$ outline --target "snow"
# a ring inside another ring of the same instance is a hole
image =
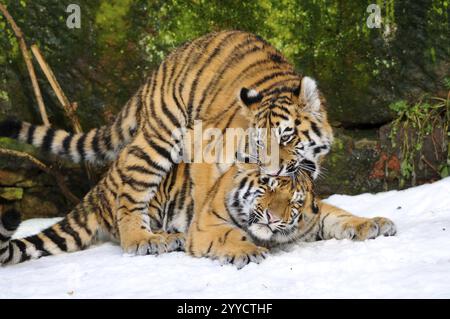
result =
[[[362,242],[340,241],[334,240],[294,245],[289,251],[280,251],[270,256],[261,265],[251,264],[239,271],[232,266],[220,266],[217,262],[202,258],[193,258],[179,252],[156,256],[129,257],[123,254],[118,246],[111,243],[104,243],[81,252],[44,258],[17,265],[0,268],[0,298],[450,298],[450,177],[437,182],[405,190],[355,196],[333,195],[325,201],[362,216],[384,216],[392,219],[397,225],[398,235],[394,237],[384,237]],[[36,219],[26,221],[21,225],[17,236],[30,235],[55,222],[58,219]]]

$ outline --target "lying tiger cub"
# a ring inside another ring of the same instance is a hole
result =
[[[269,249],[285,243],[336,238],[341,239],[364,240],[382,235],[387,236],[394,235],[396,231],[395,226],[389,219],[378,217],[370,219],[355,216],[337,208],[328,206],[325,213],[321,212],[327,204],[318,200],[314,194],[312,181],[309,174],[299,173],[296,178],[286,177],[272,177],[261,175],[259,169],[247,163],[233,166],[214,183],[207,193],[206,200],[196,209],[193,218],[174,213],[176,209],[162,211],[149,206],[149,224],[153,230],[152,247],[153,251],[141,253],[160,253],[184,249],[189,255],[217,259],[223,263],[231,263],[240,268],[251,262],[260,262],[266,257]],[[19,224],[20,215],[14,210],[3,211],[0,216],[0,264],[13,264],[39,257],[80,250],[90,245],[101,231],[104,225],[93,212],[97,206],[102,204],[100,197],[91,197],[88,203],[84,203],[84,211],[79,209],[54,225],[35,235],[24,238],[10,240]],[[181,163],[177,169],[182,172],[195,166]],[[172,232],[176,223],[182,232]],[[142,247],[138,245],[135,249],[147,248],[147,242]]]
[[[259,262],[266,257],[269,250],[282,244],[303,241],[311,241],[334,238],[339,239],[366,240],[382,235],[389,236],[396,234],[395,225],[390,219],[379,217],[369,219],[356,216],[318,200],[314,193],[311,175],[301,171],[295,178],[262,176],[258,169],[242,170],[235,165],[221,177],[209,198],[198,212],[190,225],[187,235],[186,251],[191,255],[198,257],[208,257],[219,260],[223,263],[234,263],[239,269],[250,262]]]

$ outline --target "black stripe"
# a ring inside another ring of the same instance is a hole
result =
[[[44,151],[48,152],[52,149],[51,148],[54,138],[56,132],[53,128],[49,128],[46,133],[45,137],[43,139],[42,146],[41,146]]]
[[[290,114],[291,113],[289,109],[285,106],[283,105],[279,105],[279,104],[275,106],[276,108],[281,110],[288,114]],[[280,102],[278,97],[277,99],[277,103],[281,103],[281,100]],[[274,109],[273,111],[275,111]]]
[[[231,229],[227,231],[224,235],[223,239],[223,243],[225,243],[229,235],[233,230],[234,229]]]
[[[68,219],[66,219],[62,221],[60,225],[62,230],[63,231],[67,234],[71,236],[74,240],[78,248],[81,249],[83,248],[83,244],[81,239],[78,233],[74,230],[70,224]]]
[[[236,50],[237,51],[241,49],[250,44],[254,44],[254,39],[248,37],[245,41],[236,46],[224,60],[228,62],[223,64],[220,69],[216,73],[212,81],[209,82],[206,87],[203,91],[202,98],[200,99],[199,106],[201,107],[204,103],[207,97],[210,96],[210,92],[216,89],[219,82],[223,77],[226,72],[232,69],[232,68],[237,62],[242,60],[242,58],[248,56],[250,53],[259,51],[259,46],[254,46],[249,50],[236,54]],[[222,87],[216,93],[216,94],[221,91]]]
[[[269,74],[265,76],[254,84],[254,86],[258,87],[269,81],[278,77],[285,76],[295,76],[295,73],[292,71],[280,71],[278,72],[274,72]]]
[[[34,246],[36,250],[42,253],[41,257],[42,256],[49,256],[50,254],[44,247],[44,243],[42,239],[37,235],[32,235],[34,236],[26,237],[25,240],[29,242]]]
[[[73,136],[74,135],[70,134],[66,137],[65,137],[62,144],[63,148],[63,155],[71,156],[70,155],[70,148],[71,142],[73,138]]]
[[[0,257],[1,257],[8,251],[9,247],[9,245],[5,247],[0,249]]]
[[[300,132],[305,136],[307,140],[311,140],[311,138],[308,131],[306,130]]]
[[[18,119],[10,118],[0,122],[0,136],[9,137],[13,139],[17,139],[20,133],[22,126],[22,122],[17,120]]]
[[[49,238],[52,242],[56,244],[61,251],[65,252],[67,251],[67,247],[65,239],[61,237],[57,234],[53,228],[48,228],[42,232],[42,234]]]
[[[176,94],[176,80],[174,79],[176,67],[174,66],[172,66],[168,81],[168,85],[166,86],[171,86],[172,90],[172,98],[174,101],[175,105],[179,111],[183,114],[183,119],[186,120],[187,120],[187,115],[185,107],[182,104],[178,98]]]
[[[263,60],[259,60],[248,65],[241,73],[241,75],[245,75],[248,76],[250,75],[246,73],[251,70],[254,72],[258,73],[258,67],[264,67],[264,70],[267,66],[267,64],[271,64],[273,63],[270,59],[267,59]],[[223,89],[223,87],[219,87],[219,90],[216,91],[212,99],[210,100],[209,105],[214,105],[216,97],[218,96]],[[237,77],[232,81],[231,85],[235,84],[237,82],[241,81],[241,77]]]
[[[220,216],[217,212],[213,211],[210,212],[218,218],[218,219],[228,222],[228,220]]]
[[[117,189],[115,190],[119,189],[119,183],[118,185],[117,181],[114,180],[113,174],[109,174],[107,177],[106,182],[110,181],[113,185],[114,189]]]
[[[107,150],[113,150],[114,148],[112,144],[111,133],[110,129],[109,131],[104,131],[102,136],[103,138],[103,142]]]
[[[290,93],[292,94],[296,89],[298,85],[298,84],[293,85],[294,87],[289,86],[291,85],[285,85],[294,81],[296,82],[299,81],[298,76],[294,74],[291,78],[286,78],[279,81],[273,83],[268,87],[264,89],[259,92],[263,95],[276,95],[284,93]]]
[[[150,182],[146,182],[138,180],[130,176],[125,175],[118,167],[117,171],[122,183],[126,184],[130,186],[134,189],[138,191],[144,191],[138,187],[140,187],[148,189],[153,187],[157,187],[159,185],[158,183]]]
[[[180,124],[178,120],[173,114],[167,106],[165,102],[163,102],[162,107],[163,115],[167,116],[174,127],[176,128],[180,127]]]
[[[156,175],[161,176],[161,175],[142,166],[138,165],[134,165],[130,166],[127,166],[126,168],[127,172],[136,172],[141,173],[147,175]]]
[[[131,209],[124,205],[117,207],[117,210],[125,209],[129,213],[138,212],[136,211],[142,212],[147,209],[147,208],[146,204],[145,206],[138,206]]]
[[[137,205],[142,204],[146,204],[146,202],[138,201],[136,200],[130,195],[126,193],[121,194],[121,197],[123,197],[127,199],[130,203]]]
[[[79,139],[77,142],[77,149],[81,158],[81,160],[84,160],[86,156],[85,147],[85,142],[87,135],[88,134],[83,134]]]
[[[311,127],[314,133],[319,137],[323,136],[322,135],[316,123],[315,122],[311,122]]]
[[[117,146],[119,146],[124,143],[125,139],[121,125],[123,124],[121,122],[120,124],[116,124],[112,126],[112,130],[116,129],[115,130],[117,133],[119,138],[118,139],[119,141]]]
[[[13,242],[10,242],[7,248],[8,248],[9,254],[7,259],[2,262],[5,264],[6,264],[10,263],[13,257],[14,251],[14,247]]]
[[[86,230],[87,234],[88,233],[90,237],[92,234],[91,230],[86,227],[87,222],[85,212],[85,206],[84,208],[85,203],[83,202],[81,205],[76,207],[72,213],[71,212],[74,221],[75,221],[77,225]]]
[[[289,120],[289,117],[284,114],[280,113],[277,112],[272,110],[270,113],[271,116],[273,117],[277,116],[275,117],[279,117],[287,121]]]
[[[30,259],[30,255],[29,257],[27,253],[26,254],[26,249],[27,247],[25,243],[24,243],[20,240],[15,240],[14,242],[19,249],[20,251],[20,262],[23,262]]]
[[[32,141],[33,143],[34,134],[36,127],[34,125],[30,125],[27,136],[27,143],[29,144],[33,144]]]
[[[164,130],[169,136],[173,133],[160,119],[160,114],[157,114],[156,109],[157,111],[157,105],[154,99],[156,87],[157,79],[158,76],[161,69],[164,70],[164,67],[167,62],[164,60],[160,66],[157,73],[154,73],[151,78],[151,87],[148,94],[150,97],[150,101],[149,110],[151,114],[150,118],[154,120],[149,122],[150,125],[153,121],[156,122],[158,126],[157,129],[153,127],[153,133],[157,135],[161,138],[163,137],[159,133],[160,130]],[[160,94],[162,95],[164,94],[163,89],[163,85],[162,83],[160,89]],[[162,103],[158,103],[159,105]]]
[[[211,63],[216,56],[222,51],[222,47],[227,44],[227,40],[235,34],[231,31],[222,39],[220,41],[213,51],[208,57],[201,67],[196,73],[194,77],[193,76],[194,80],[190,89],[189,99],[187,104],[188,108],[188,112],[189,120],[193,119],[192,118],[193,105],[194,97],[197,92],[197,87],[201,76],[203,72]],[[196,114],[201,106],[202,105],[197,105]],[[213,41],[210,41],[207,46],[208,47]]]
[[[170,152],[166,149],[162,147],[155,143],[151,140],[146,140],[147,144],[162,157],[166,159],[170,162],[173,163]],[[164,168],[163,170],[165,170]]]
[[[214,242],[212,240],[206,252],[206,254],[209,254],[213,245]]]
[[[167,116],[172,124],[175,128],[180,126],[178,119],[175,116],[167,106],[165,99],[166,94],[165,90],[167,85],[166,86],[167,68],[167,64],[163,62],[162,69],[162,82],[161,103],[162,114],[160,114],[160,116],[162,115]]]
[[[101,130],[97,129],[94,135],[92,142],[92,146],[93,150],[97,157],[99,157],[104,160],[103,153],[100,148],[99,141],[99,137],[100,131]]]
[[[329,213],[328,213],[324,216],[323,216],[321,221],[319,225],[320,235],[321,239],[325,239],[324,236],[325,235],[324,232],[324,223],[326,218],[328,218],[331,213],[330,211]]]

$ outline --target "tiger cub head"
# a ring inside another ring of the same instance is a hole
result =
[[[316,224],[319,217],[319,208],[314,193],[312,180],[307,173],[299,173],[295,178],[287,177],[273,177],[261,174],[257,171],[241,171],[235,177],[234,186],[227,198],[227,208],[235,223],[247,232],[254,241],[261,245],[269,247],[292,242],[304,235]]]
[[[255,136],[257,147],[257,156],[260,160],[262,173],[272,176],[291,176],[300,171],[308,172],[314,180],[320,173],[320,165],[324,156],[329,152],[333,139],[332,129],[328,121],[325,106],[325,100],[321,95],[314,80],[309,77],[303,77],[298,88],[273,90],[268,93],[260,93],[254,89],[241,88],[240,98],[250,111],[248,115],[251,126],[258,132]],[[273,165],[273,161],[267,159],[271,154],[271,146],[274,142],[278,144],[278,157],[277,165]]]

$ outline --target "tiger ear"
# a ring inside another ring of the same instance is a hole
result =
[[[309,77],[305,76],[302,80],[299,90],[297,90],[300,100],[305,103],[305,109],[314,112],[319,112],[321,109],[321,102],[319,96],[319,91],[317,87],[316,81]]]
[[[240,98],[243,103],[248,107],[249,107],[257,103],[261,102],[262,98],[262,96],[260,93],[253,89],[248,89],[244,87],[244,88],[241,89],[240,94]]]

